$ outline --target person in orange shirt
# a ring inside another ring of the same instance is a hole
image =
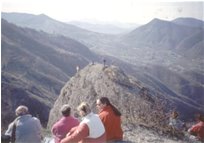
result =
[[[107,142],[118,141],[122,141],[123,139],[123,132],[121,126],[121,114],[119,110],[113,105],[112,105],[107,97],[102,97],[99,99],[97,99],[96,104],[99,111],[99,116],[103,123],[105,128],[106,134],[106,140]]]

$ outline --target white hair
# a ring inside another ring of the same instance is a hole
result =
[[[24,106],[25,105],[21,105],[17,107],[16,111],[15,111],[17,116],[19,116],[23,115],[28,114],[28,107]]]

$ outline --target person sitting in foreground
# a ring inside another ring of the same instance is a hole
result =
[[[91,110],[90,106],[87,103],[83,102],[78,107],[79,114],[83,117],[81,122],[80,122],[79,126],[72,128],[65,138],[61,140],[61,142],[59,143],[74,143],[78,142],[83,143],[105,143],[106,138],[105,133],[105,129],[102,122],[101,121],[97,114],[94,114]]]
[[[169,126],[175,130],[182,131],[183,130],[185,126],[184,121],[183,123],[180,119],[179,121],[179,113],[175,111],[174,110],[171,114],[171,116],[169,120]]]
[[[114,106],[112,105],[107,97],[102,97],[96,101],[96,104],[99,111],[99,116],[103,123],[105,128],[106,134],[106,141],[112,142],[115,141],[122,141],[123,139],[123,132],[121,126],[121,114],[119,110]]]
[[[182,138],[184,137],[185,123],[180,120],[179,117],[179,113],[177,111],[173,111],[171,114],[169,121],[169,126],[172,132],[173,136],[174,136],[181,139]]]
[[[197,118],[198,119],[198,123],[194,125],[189,129],[188,128],[188,132],[192,135],[195,136],[195,139],[200,141],[203,142],[204,142],[204,115],[200,114],[199,114]]]
[[[28,111],[28,107],[22,105],[18,107],[17,106],[16,112],[17,118],[11,123],[10,123],[8,128],[6,132],[5,131],[5,135],[7,135],[11,136],[13,143],[15,140],[15,143],[41,143],[42,136],[41,132],[42,130],[40,121],[38,118],[34,117],[31,116]]]
[[[55,143],[60,143],[60,142],[66,135],[71,129],[72,128],[79,125],[79,123],[78,119],[77,119],[70,115],[71,113],[71,107],[68,105],[66,104],[62,106],[61,111],[61,112],[63,116],[61,119],[54,124],[51,130],[52,134],[54,135]]]

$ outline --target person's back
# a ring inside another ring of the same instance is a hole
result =
[[[20,115],[10,124],[8,129],[5,134],[11,136],[12,136],[13,132],[15,132],[15,143],[40,143],[41,141],[41,125],[39,119],[36,118],[31,116],[30,114],[25,113]],[[27,107],[23,106],[18,106],[21,108],[25,108],[27,111]],[[15,131],[13,129],[14,127]],[[14,126],[15,123],[15,128]],[[18,108],[17,109],[18,111]]]
[[[204,141],[204,122],[200,121],[200,122],[192,126],[188,131],[189,133],[190,131],[190,134],[194,135],[198,140],[203,141]]]
[[[103,97],[97,100],[97,106],[99,109],[99,116],[103,123],[105,128],[106,134],[106,140],[109,141],[122,141],[123,139],[123,132],[121,126],[121,114],[110,102],[107,97]],[[115,108],[115,112],[114,110]]]
[[[72,128],[69,133],[68,133],[64,139],[62,139],[60,143],[74,143],[78,142],[83,143],[105,143],[105,129],[103,124],[98,115],[93,113],[91,110],[90,106],[87,103],[83,102],[79,105],[78,109],[80,116],[83,117],[81,122],[79,125],[79,126]]]
[[[62,106],[61,110],[63,117],[58,121],[54,124],[51,130],[52,134],[53,134],[55,139],[55,143],[59,143],[66,135],[71,129],[72,128],[79,125],[79,123],[78,119],[77,119],[70,115],[71,113],[71,107],[70,109],[69,105],[63,105],[63,108]]]
[[[202,141],[204,142],[204,115],[201,115],[201,113],[198,117],[199,122],[191,127],[188,131],[191,135],[195,136],[197,140]]]
[[[198,139],[204,142],[204,122],[201,122],[197,124],[198,132],[197,133]]]
[[[106,131],[106,139],[107,141],[116,140],[122,140],[123,138],[123,132],[121,128],[121,120],[120,116],[116,116],[112,110],[111,107],[107,106],[103,111],[99,113],[99,116],[103,123]]]
[[[184,128],[184,123],[180,120],[178,116],[179,116],[178,112],[174,111],[173,111],[169,120],[169,126],[174,129],[180,131],[182,131]]]
[[[31,115],[23,115],[25,116],[21,116],[18,120],[16,124],[16,143],[29,143],[27,142],[32,143],[40,143],[41,141],[41,132],[40,134],[41,128],[40,121],[36,118],[35,117],[31,117]]]

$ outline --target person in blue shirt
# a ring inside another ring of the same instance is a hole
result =
[[[11,123],[9,124],[8,128],[5,133],[5,135],[8,135],[12,137],[10,138],[15,138],[15,143],[41,143],[42,136],[41,131],[42,133],[41,128],[42,130],[41,124],[39,119],[35,117],[33,117],[29,114],[28,107],[27,107],[23,105],[19,105],[21,106],[17,107],[16,112],[15,110],[17,118]]]

